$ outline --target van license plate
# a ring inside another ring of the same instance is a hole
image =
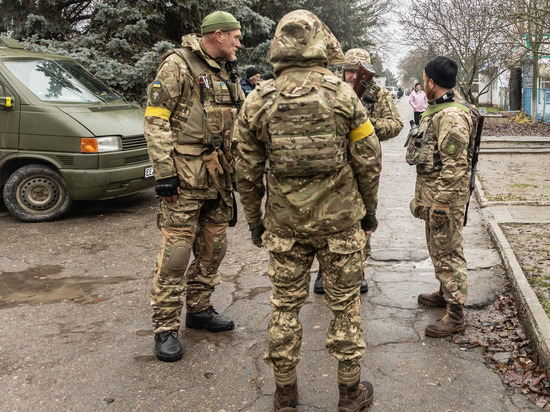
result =
[[[144,178],[150,178],[154,176],[154,174],[153,167],[146,167],[144,173]]]

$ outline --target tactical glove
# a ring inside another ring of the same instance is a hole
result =
[[[161,197],[170,197],[178,195],[179,182],[179,178],[176,176],[174,176],[169,178],[159,179],[156,182],[155,190],[157,195]]]
[[[450,211],[450,209],[448,205],[438,204],[440,203],[433,203],[432,208],[431,219],[436,223],[443,223],[448,219]]]
[[[377,229],[378,223],[375,212],[367,212],[367,214],[365,215],[361,221],[361,227],[364,231],[373,232]]]
[[[262,219],[261,219],[254,223],[249,223],[249,227],[251,234],[251,239],[254,245],[261,248],[263,246],[262,243],[262,239],[261,237],[265,230]]]

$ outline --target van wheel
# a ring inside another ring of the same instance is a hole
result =
[[[59,218],[68,211],[72,202],[67,187],[60,174],[53,168],[45,165],[37,164],[29,164],[18,169],[9,176],[4,186],[3,194],[4,202],[8,210],[16,217],[25,222],[37,222],[54,220]]]

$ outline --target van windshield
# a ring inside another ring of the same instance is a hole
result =
[[[32,61],[10,61],[4,63],[10,72],[20,81],[37,97],[42,101],[74,103],[96,103],[102,100],[107,102],[122,99],[98,80],[77,63],[68,61],[34,60]]]

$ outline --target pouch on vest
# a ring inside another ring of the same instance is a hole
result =
[[[230,92],[226,82],[214,81],[214,98],[216,103],[227,104],[231,104],[232,102]]]
[[[176,154],[173,158],[180,182],[180,187],[187,189],[205,189],[210,187],[208,171],[203,159],[203,152],[207,149],[202,146],[180,145],[179,144],[175,146]]]
[[[176,141],[180,144],[202,144],[203,137],[205,134],[205,121],[204,110],[201,104],[195,103],[190,104],[190,111],[188,108],[188,117],[179,116],[175,118],[185,125],[182,131],[174,127],[176,134]]]
[[[342,168],[347,162],[347,141],[345,136],[337,136],[336,131],[334,108],[334,103],[336,92],[333,84],[323,80],[323,76],[319,76],[316,83],[306,86],[298,87],[276,84],[278,93],[274,94],[272,107],[268,112],[268,126],[269,138],[267,150],[271,171],[278,176],[310,176],[320,174],[330,174]]]
[[[416,136],[411,138],[407,147],[406,158],[407,163],[411,165],[417,166],[419,174],[426,174],[442,169],[440,160],[436,165],[436,157],[440,159],[437,147],[436,137],[429,132],[433,130],[431,118],[421,124],[419,132]]]

